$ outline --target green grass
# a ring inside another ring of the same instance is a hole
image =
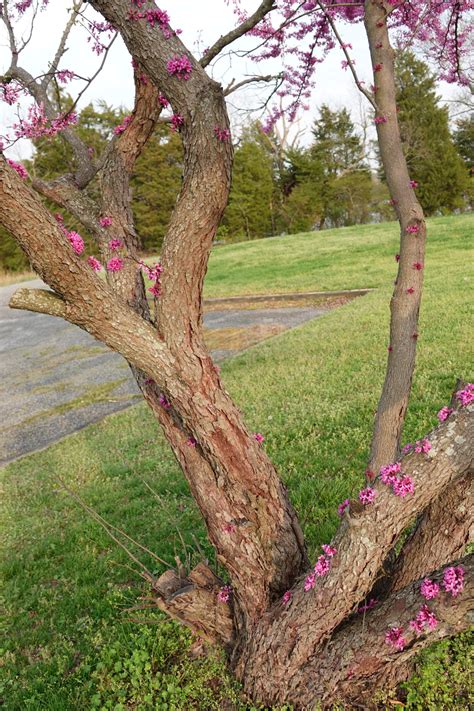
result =
[[[158,614],[126,612],[144,591],[139,578],[130,570],[127,557],[63,490],[56,479],[60,476],[103,516],[172,564],[176,554],[190,564],[199,560],[202,551],[215,561],[190,492],[149,411],[142,404],[106,419],[43,451],[3,468],[3,534],[4,626],[0,694],[5,710],[144,709],[178,710],[225,708],[223,699],[234,700],[236,710],[246,709],[218,654],[192,661],[188,654],[190,635]],[[214,252],[208,279],[208,295],[378,286],[379,290],[253,348],[223,365],[225,385],[240,405],[250,429],[265,433],[266,447],[287,485],[302,521],[312,557],[321,543],[329,541],[337,525],[336,505],[360,487],[368,451],[374,411],[382,383],[386,356],[389,299],[395,270],[397,228],[392,224],[289,237],[221,248]],[[474,218],[466,216],[431,220],[426,268],[426,289],[421,315],[418,361],[404,439],[418,438],[436,423],[436,411],[448,401],[456,377],[469,378],[468,299],[469,230],[474,226]],[[406,692],[409,709],[467,709],[469,639],[464,635],[453,642],[443,642],[424,654]],[[146,554],[141,559],[157,573],[165,569]],[[131,618],[151,618],[154,624],[136,625]],[[144,482],[151,484],[157,495],[152,497]]]

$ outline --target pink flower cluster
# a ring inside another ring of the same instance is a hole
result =
[[[104,216],[99,219],[99,221],[100,225],[105,228],[109,227],[112,223],[112,218],[108,216]]]
[[[291,600],[292,596],[292,592],[288,590],[289,591],[286,591],[282,597],[282,601],[284,605],[288,605]]]
[[[359,499],[363,505],[367,505],[372,503],[376,497],[377,493],[376,490],[371,487],[366,487],[359,492]]]
[[[410,184],[409,182],[411,188],[416,189],[418,186],[418,182],[415,180],[410,180]]]
[[[232,523],[228,523],[223,526],[223,532],[228,534],[232,534],[236,532],[236,526]]]
[[[399,651],[403,650],[406,644],[406,640],[403,636],[403,627],[395,627],[388,630],[385,636],[385,641],[388,645],[392,646]]]
[[[383,124],[387,123],[388,119],[387,120],[387,116],[383,115],[382,115],[375,116],[374,121],[374,122],[376,125]]]
[[[84,242],[82,238],[78,233],[74,231],[69,231],[71,232],[67,232],[67,237],[71,244],[74,251],[77,255],[81,255],[84,250]]]
[[[265,439],[264,436],[260,433],[254,433],[254,439],[260,444],[262,444],[263,443]]]
[[[431,444],[427,438],[422,439],[424,440],[419,440],[415,442],[414,448],[416,453],[427,453],[432,449],[432,445]]]
[[[415,619],[409,622],[409,626],[418,633],[422,633],[425,627],[432,629],[436,628],[438,621],[435,615],[431,612],[426,604],[424,604],[418,613]]]
[[[73,71],[69,70],[59,70],[56,74],[57,79],[62,83],[66,83],[70,81],[75,78],[75,74]]]
[[[388,486],[391,486],[393,493],[397,496],[404,497],[408,494],[414,494],[414,484],[412,478],[406,475],[400,477],[401,471],[401,464],[397,462],[381,467],[380,472],[380,478],[383,483]]]
[[[160,93],[159,94],[158,98],[158,102],[163,108],[167,108],[169,106],[169,102],[166,98],[165,96]]]
[[[320,555],[314,567],[313,572],[306,577],[304,585],[304,590],[307,592],[315,587],[315,582],[317,577],[322,577],[328,574],[331,563],[330,558],[336,555],[337,551],[334,547],[325,544],[322,547],[326,555]]]
[[[433,599],[438,595],[440,590],[440,586],[429,578],[425,578],[422,583],[420,587],[420,592],[423,597],[428,600]]]
[[[107,261],[106,267],[107,271],[112,272],[118,272],[122,270],[124,266],[124,260],[119,257],[113,257]]]
[[[121,240],[115,238],[110,240],[109,239],[108,246],[111,251],[117,251],[122,248],[124,246]]]
[[[163,272],[163,268],[160,262],[156,263],[153,267],[150,267],[143,262],[140,262],[142,269],[150,280],[155,283],[147,290],[154,295],[152,296],[159,297],[161,294],[161,284],[160,279]]]
[[[231,592],[231,588],[229,585],[225,585],[220,589],[218,593],[217,598],[219,602],[226,603],[229,601]]]
[[[138,10],[132,9],[129,10],[128,19],[132,21],[137,21],[144,18],[148,24],[152,27],[158,26],[161,30],[166,39],[168,39],[174,35],[172,34],[180,34],[181,30],[172,31],[169,24],[170,20],[167,12],[159,9],[147,9],[142,12],[139,11],[145,3],[143,0],[132,0],[132,4],[134,3],[139,8]]]
[[[71,112],[60,115],[50,120],[46,116],[43,104],[34,104],[28,108],[28,119],[22,119],[19,123],[13,124],[13,128],[16,138],[22,138],[35,139],[43,137],[53,137],[70,126],[77,123],[78,118],[76,112]]]
[[[194,437],[190,436],[187,440],[186,443],[188,447],[195,448],[197,443],[197,442]]]
[[[216,125],[214,128],[214,133],[217,139],[222,142],[227,142],[230,140],[231,136],[230,130],[226,128],[220,128]]]
[[[437,413],[438,420],[441,422],[445,421],[452,414],[453,410],[454,409],[449,407],[445,406]]]
[[[407,226],[405,231],[410,234],[418,234],[420,230],[420,226],[417,224],[412,224],[414,225],[409,225]]]
[[[338,514],[341,518],[344,515],[345,511],[349,508],[350,504],[350,500],[346,498],[338,507]]]
[[[28,173],[24,166],[10,159],[7,159],[7,163],[16,171],[20,178],[24,180],[28,178]]]
[[[87,257],[87,261],[89,265],[96,272],[98,272],[102,270],[102,265],[99,260],[96,257],[92,256]]]
[[[123,119],[122,123],[115,127],[114,129],[114,133],[115,135],[119,135],[125,131],[126,129],[130,124],[132,120],[132,115],[128,115]]]
[[[474,401],[474,384],[470,383],[464,388],[456,393],[456,399],[460,402],[461,406],[466,406],[470,404]]]
[[[161,393],[159,397],[159,402],[162,407],[166,410],[170,410],[171,408],[171,404],[163,393]]]
[[[4,83],[0,83],[0,98],[8,104],[12,105],[17,103],[23,91],[22,87],[12,82]]]
[[[169,60],[167,64],[167,70],[170,74],[176,76],[178,79],[187,81],[189,79],[192,71],[192,65],[189,59],[185,54],[180,57],[176,56]]]
[[[450,567],[445,570],[443,578],[443,586],[447,592],[451,593],[452,596],[455,597],[463,590],[464,584],[464,569],[461,565],[456,567]]]
[[[171,129],[174,131],[179,131],[179,130],[184,124],[184,119],[182,115],[178,114],[173,114],[171,118]]]

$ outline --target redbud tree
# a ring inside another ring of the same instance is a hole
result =
[[[23,167],[0,158],[1,223],[13,235],[51,291],[20,289],[12,297],[10,306],[54,315],[79,326],[121,354],[128,362],[145,399],[160,424],[197,502],[219,561],[230,582],[226,586],[203,561],[192,570],[171,570],[158,578],[145,574],[157,606],[227,652],[229,665],[251,698],[268,704],[289,702],[299,709],[338,702],[369,707],[376,689],[389,688],[409,675],[413,656],[426,645],[465,629],[473,595],[473,560],[463,555],[471,521],[466,503],[469,485],[473,387],[459,384],[452,402],[439,412],[439,426],[419,441],[400,452],[400,440],[414,369],[425,258],[426,225],[401,147],[394,84],[394,42],[416,46],[438,65],[442,79],[463,84],[470,2],[455,0],[409,2],[402,0],[262,0],[250,15],[234,0],[236,23],[198,58],[183,43],[171,17],[151,0],[74,0],[61,40],[47,67],[30,69],[21,63],[28,34],[16,32],[17,22],[30,18],[32,32],[37,11],[48,11],[47,0],[2,1],[1,15],[10,47],[10,60],[0,79],[0,98],[18,110],[2,145],[4,150],[20,137],[63,140],[75,156],[71,173],[50,181],[28,178]],[[386,377],[377,411],[365,485],[356,500],[341,502],[341,527],[312,564],[308,561],[303,533],[287,493],[259,438],[248,431],[238,408],[226,392],[202,337],[202,290],[211,246],[228,198],[232,169],[232,144],[225,96],[251,81],[268,87],[269,118],[263,129],[270,130],[283,111],[290,120],[307,101],[322,60],[336,46],[344,52],[343,64],[371,107],[387,184],[400,226],[398,272],[390,306],[391,317]],[[132,58],[135,80],[135,105],[101,156],[97,158],[75,131],[75,106],[62,108],[58,87],[80,76],[80,70],[66,65],[69,38],[79,23],[87,29],[90,45],[102,63],[116,35],[120,34]],[[143,266],[132,214],[129,180],[135,161],[159,120],[181,135],[184,151],[184,180],[164,241],[159,265]],[[272,74],[248,76],[224,89],[208,72],[221,54],[236,52],[241,39],[259,67],[270,61]],[[344,34],[347,25],[364,24],[374,76],[359,77]],[[85,259],[83,239],[47,210],[41,196],[65,210],[96,240],[96,256]],[[142,272],[152,279],[150,307]],[[406,528],[416,522],[409,537],[394,550]],[[93,199],[87,189],[93,179],[99,184]],[[106,269],[105,282],[96,272]]]

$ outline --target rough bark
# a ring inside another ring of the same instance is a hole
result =
[[[441,585],[441,594],[427,604],[439,622],[434,630],[427,628],[422,634],[416,633],[409,625],[426,601],[420,594],[421,579],[391,595],[381,604],[365,615],[358,614],[337,631],[318,657],[314,659],[307,686],[301,690],[301,708],[312,708],[312,704],[319,702],[324,708],[336,702],[345,704],[346,708],[377,708],[374,691],[378,689],[389,690],[410,676],[414,656],[425,647],[437,640],[455,635],[468,628],[473,621],[474,597],[474,555],[452,563],[465,568],[465,588],[455,599],[442,589],[443,568],[434,573],[430,571],[430,578]],[[404,651],[398,651],[385,642],[385,632],[394,627],[402,627],[406,643]]]
[[[400,256],[398,273],[390,306],[391,316],[388,360],[383,388],[376,415],[368,469],[377,474],[382,465],[395,460],[398,453],[403,424],[408,403],[415,364],[416,349],[418,333],[418,319],[422,293],[426,230],[423,211],[410,184],[410,177],[403,151],[397,117],[396,94],[394,63],[394,51],[391,46],[387,26],[387,18],[393,6],[383,0],[367,0],[365,4],[365,25],[374,73],[374,96],[377,107],[376,114],[378,143],[385,176],[400,225]],[[413,233],[407,232],[407,228],[418,229]]]
[[[415,484],[414,494],[402,499],[394,495],[390,489],[378,481],[374,484],[377,494],[374,504],[364,507],[353,503],[333,542],[337,552],[329,574],[319,580],[314,590],[305,593],[302,579],[293,589],[291,602],[287,607],[273,606],[262,618],[249,644],[237,663],[237,672],[252,697],[268,700],[271,694],[280,701],[291,698],[298,699],[299,689],[307,684],[314,661],[321,652],[322,646],[336,629],[372,589],[383,562],[405,528],[454,481],[472,469],[474,424],[472,406],[457,411],[429,435],[432,448],[428,455],[411,454],[403,459],[403,471],[412,477]]]

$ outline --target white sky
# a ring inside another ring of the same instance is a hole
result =
[[[199,56],[203,50],[235,25],[235,16],[223,0],[160,0],[160,8],[169,12],[172,27],[183,29],[182,39],[188,48]],[[326,102],[333,108],[347,107],[352,110],[354,121],[359,122],[361,105],[367,108],[365,99],[361,102],[360,95],[355,86],[350,72],[341,70],[342,51],[336,48],[317,69],[316,84],[310,104],[310,110],[301,114],[301,127],[309,127],[316,116],[318,106]],[[103,71],[83,96],[79,108],[92,101],[103,99],[110,105],[132,108],[133,102],[133,87],[130,57],[119,37],[111,50]],[[45,70],[54,52],[66,20],[69,3],[62,0],[51,0],[47,10],[39,14],[32,41],[20,56],[20,64],[35,76]],[[85,76],[92,75],[100,62],[84,40],[85,34],[81,29],[72,34],[60,68],[75,70]],[[371,70],[365,33],[362,24],[340,27],[345,42],[350,42],[353,47],[352,55],[360,78],[371,84]],[[233,60],[233,66],[223,57],[214,68],[214,77],[226,86],[234,77],[237,81],[247,74],[272,73],[272,66],[268,64],[256,64],[247,60]],[[0,24],[0,76],[8,67],[10,58],[5,28]],[[0,102],[0,134],[15,121],[15,115],[4,102]],[[231,103],[243,107],[255,100],[255,89],[230,96]],[[28,157],[31,151],[28,141],[20,141],[7,153],[17,159]],[[258,5],[260,0],[242,0],[242,6],[252,12]],[[453,87],[442,85],[439,92],[444,96],[453,96]],[[73,82],[67,86],[73,95],[81,89],[81,82]],[[280,68],[275,62],[273,72],[278,72]]]

